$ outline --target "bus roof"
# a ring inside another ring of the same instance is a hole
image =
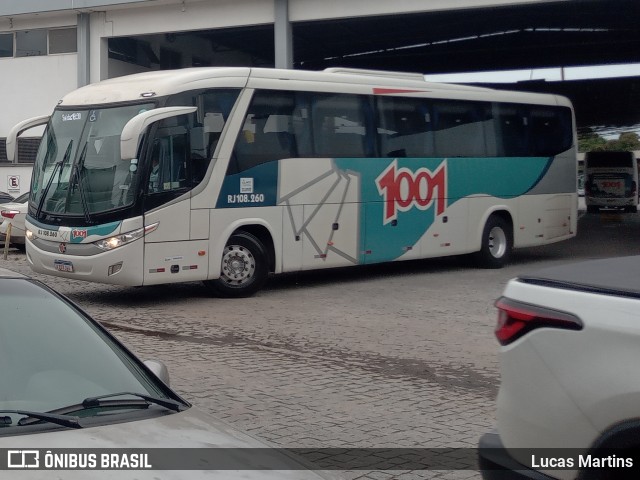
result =
[[[330,84],[333,92],[336,85],[353,86],[347,90],[353,93],[353,87],[369,87],[374,94],[414,94],[427,93],[439,97],[508,102],[572,106],[568,99],[554,95],[499,90],[465,85],[425,82],[423,75],[410,73],[335,68],[324,71],[315,71],[238,67],[197,67],[183,69],[146,72],[109,79],[82,87],[66,95],[58,105],[65,106],[96,105],[135,101],[164,96],[194,89],[220,87],[243,87],[255,83],[265,88],[275,88],[282,80],[305,82],[304,88],[294,88],[292,84],[288,85],[288,89],[313,90],[320,86]]]

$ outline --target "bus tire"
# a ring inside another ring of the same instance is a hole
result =
[[[237,232],[230,237],[224,249],[221,264],[220,278],[213,280],[209,280],[204,283],[211,287],[216,295],[228,298],[237,298],[251,296],[261,288],[267,279],[268,273],[267,254],[264,246],[257,237],[247,232]]]
[[[513,236],[510,224],[504,219],[497,215],[491,215],[487,221],[483,230],[480,251],[476,252],[475,257],[477,265],[483,268],[493,269],[502,268],[508,261],[510,257],[513,245]]]

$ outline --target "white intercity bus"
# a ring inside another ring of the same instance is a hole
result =
[[[589,213],[596,213],[602,208],[611,208],[622,209],[626,212],[633,213],[637,212],[638,198],[638,164],[634,152],[624,151],[592,151],[585,154],[584,168],[585,174],[585,204]]]
[[[139,74],[107,80],[78,89],[63,98],[51,116],[26,120],[15,127],[7,140],[8,155],[14,156],[15,136],[32,126],[47,123],[34,166],[27,222],[27,260],[35,272],[91,281],[133,286],[202,280],[223,296],[247,296],[259,289],[270,272],[276,273],[473,253],[481,265],[497,269],[507,261],[513,248],[546,244],[574,237],[577,225],[577,169],[575,121],[571,103],[564,97],[427,83],[421,75],[341,69],[320,72],[247,68],[197,68]]]

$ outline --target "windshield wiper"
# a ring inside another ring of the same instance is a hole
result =
[[[187,408],[184,404],[178,401],[167,398],[161,398],[135,392],[119,392],[99,396],[89,397],[83,400],[80,404],[70,405],[52,410],[51,413],[62,414],[66,415],[71,413],[94,408],[112,408],[116,409],[139,408],[147,408],[153,404],[178,412]],[[117,399],[114,397],[130,396],[138,397],[134,399],[128,398]]]
[[[71,185],[75,179],[77,186],[80,194],[81,202],[85,218],[85,220],[88,224],[91,223],[91,219],[87,200],[82,179],[82,171],[86,154],[88,142],[85,144],[78,160],[74,165],[74,170],[72,176]]]
[[[34,412],[22,410],[0,410],[0,415],[5,414],[17,414],[26,416],[17,421],[19,426],[23,426],[37,423],[40,421],[46,421],[71,428],[81,428],[85,427],[80,423],[80,418],[69,414],[71,413],[94,408],[112,408],[119,409],[142,408],[148,408],[152,403],[177,412],[184,410],[186,406],[179,402],[168,398],[160,398],[144,394],[133,392],[121,392],[86,398],[79,404],[58,408],[49,412]],[[0,417],[0,425],[10,425],[11,421],[10,417]],[[116,399],[112,397],[127,396],[125,395],[137,397],[136,399]]]
[[[118,392],[120,393],[115,393],[86,398],[82,403],[82,407],[89,408],[99,407],[109,405],[113,397],[124,396],[126,395],[138,397],[140,399],[144,400],[147,405],[151,404],[155,404],[172,410],[178,412],[186,408],[183,404],[175,400],[164,398],[160,398],[140,393],[132,392]],[[125,405],[132,400],[123,399],[119,402]]]
[[[27,419],[29,418],[36,419],[39,421],[43,421],[71,428],[84,428],[78,417],[44,412],[35,412],[24,410],[0,410],[0,414],[10,414],[23,415],[25,416],[18,421],[17,425],[22,426],[36,423]],[[5,425],[10,424],[10,418],[8,422],[5,417],[4,422]]]
[[[62,175],[63,167],[67,162],[69,158],[72,149],[73,141],[74,140],[70,140],[62,160],[58,162],[56,162],[52,171],[49,179],[42,193],[42,195],[39,201],[35,217],[39,219],[44,203],[50,189],[56,172],[60,169],[60,175],[59,173],[58,184],[60,181],[60,176]]]

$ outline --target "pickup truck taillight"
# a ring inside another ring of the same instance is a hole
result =
[[[581,330],[583,327],[582,321],[574,315],[559,311],[512,300],[504,297],[496,301],[496,306],[499,311],[497,325],[495,330],[495,334],[501,345],[507,345],[513,342],[527,333],[539,328],[553,328],[573,330]]]

